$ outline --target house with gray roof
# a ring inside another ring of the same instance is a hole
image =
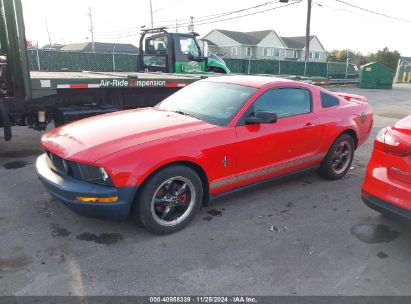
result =
[[[280,37],[284,43],[286,47],[285,56],[284,56],[286,60],[301,60],[305,59],[305,44],[306,36],[298,36],[296,37]],[[317,36],[310,36],[310,61],[327,62],[327,52],[321,43]]]
[[[222,57],[229,59],[261,59],[284,60],[304,60],[305,56],[305,36],[299,37],[281,37],[273,30],[268,30],[248,32],[241,32],[216,29],[204,36],[203,40],[208,42],[212,51]],[[326,51],[319,40],[317,36],[310,36],[310,61],[326,62],[327,58]]]

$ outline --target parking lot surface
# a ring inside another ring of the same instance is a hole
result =
[[[14,128],[14,139],[6,144],[0,135],[0,295],[262,295],[410,295],[411,267],[411,223],[385,218],[363,205],[360,196],[360,189],[372,148],[373,140],[379,129],[390,124],[411,113],[411,85],[396,85],[393,90],[365,90],[349,87],[331,89],[367,96],[374,110],[375,120],[372,138],[357,151],[352,168],[344,179],[331,182],[322,179],[314,173],[225,198],[202,210],[191,224],[181,232],[166,236],[155,236],[144,231],[131,220],[117,222],[85,218],[73,213],[52,200],[37,178],[34,166],[36,157],[42,153],[39,143],[40,133],[21,127]]]

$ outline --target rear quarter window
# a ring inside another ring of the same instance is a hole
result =
[[[321,102],[322,108],[328,108],[332,107],[337,106],[340,104],[339,98],[330,94],[324,93],[326,92],[321,92],[320,94],[321,98]]]

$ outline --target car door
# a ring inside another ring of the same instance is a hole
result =
[[[319,132],[317,115],[313,112],[313,103],[311,91],[303,87],[283,87],[269,89],[262,93],[249,108],[236,126],[236,131],[238,142],[238,184],[245,184],[255,182],[273,176],[285,174],[308,166],[312,164],[319,146]],[[277,114],[277,122],[265,124],[247,124],[247,117],[254,115],[255,111],[268,111]]]

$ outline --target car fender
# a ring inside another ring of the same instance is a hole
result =
[[[116,186],[139,186],[154,172],[160,168],[172,163],[181,162],[191,163],[199,168],[206,174],[207,178],[210,183],[214,180],[230,176],[234,174],[236,169],[236,133],[235,128],[229,127],[215,127],[188,134],[184,134],[146,143],[128,148],[107,156],[98,160],[96,164],[106,169]],[[230,161],[228,166],[224,166],[223,160],[227,157]]]
[[[347,118],[343,120],[338,124],[337,123],[336,133],[333,138],[329,147],[330,148],[331,146],[340,135],[344,133],[350,132],[354,132],[356,138],[353,138],[355,142],[357,142],[359,137],[359,130],[357,125],[353,118]]]
[[[127,149],[99,160],[97,164],[106,169],[116,186],[120,187],[129,186],[139,186],[152,174],[159,169],[172,163],[183,162],[188,162],[200,167],[205,173],[203,161],[205,159],[203,153],[191,145],[177,150],[174,144],[164,144],[153,148],[151,144],[144,147],[132,148]]]
[[[190,164],[193,166],[199,167],[207,179],[207,175],[206,171],[201,163],[201,158],[194,158],[187,156],[176,156],[164,159],[156,163],[152,166],[149,166],[145,168],[135,168],[130,176],[130,184],[135,185],[141,185],[151,176],[160,169],[171,165],[180,163],[185,164]]]

